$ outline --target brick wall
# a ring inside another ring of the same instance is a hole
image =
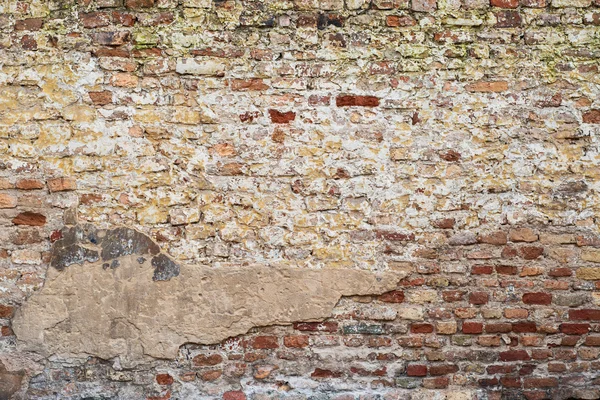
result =
[[[600,399],[600,235],[598,231],[600,102],[600,0],[124,0],[2,0],[0,12],[0,398],[39,399],[412,399]],[[395,290],[380,296],[343,297],[326,321],[254,328],[246,334],[213,345],[185,344],[176,360],[146,360],[135,368],[124,368],[117,359],[60,360],[20,350],[10,320],[23,301],[43,286],[54,242],[61,238],[61,229],[78,221],[104,228],[125,225],[150,235],[169,256],[181,263],[222,268],[260,264],[280,268],[347,268],[408,273]]]

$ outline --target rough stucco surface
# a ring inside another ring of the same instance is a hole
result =
[[[44,287],[32,296],[18,311],[12,322],[12,327],[19,340],[21,349],[66,359],[86,358],[92,356],[108,359],[119,357],[122,366],[133,366],[144,357],[175,359],[181,346],[187,343],[216,344],[230,337],[243,334],[253,327],[323,319],[328,317],[341,296],[381,294],[396,288],[403,275],[397,273],[375,274],[367,271],[279,269],[257,266],[247,266],[242,269],[211,269],[204,266],[184,265],[173,278],[157,281],[155,264],[144,258],[145,251],[137,249],[139,254],[112,258],[111,264],[101,262],[76,264],[61,269],[51,268],[47,273]],[[104,238],[104,242],[118,240],[110,230]]]
[[[600,75],[600,0],[0,0],[0,399],[295,399],[422,399],[467,400],[600,398],[600,264],[599,195]]]

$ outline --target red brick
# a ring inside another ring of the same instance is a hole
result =
[[[446,302],[455,302],[462,301],[465,294],[465,292],[461,291],[444,291],[442,294],[443,300]]]
[[[291,111],[287,112],[281,112],[277,110],[271,109],[268,110],[272,122],[278,124],[287,124],[290,122],[295,120],[296,114],[296,113]]]
[[[560,325],[560,331],[563,333],[571,335],[580,335],[588,333],[590,329],[590,324],[565,323],[561,324]]]
[[[308,99],[308,104],[314,106],[320,105],[322,106],[326,106],[330,105],[331,96],[314,95],[310,95]]]
[[[459,368],[456,364],[444,364],[440,365],[438,364],[434,364],[429,367],[429,374],[433,376],[443,375],[450,374],[458,372]]]
[[[412,336],[410,337],[403,337],[398,339],[398,342],[400,346],[405,347],[409,347],[413,348],[418,347],[422,347],[424,342],[423,337],[416,336]]]
[[[583,121],[584,123],[595,124],[600,124],[600,109],[594,109],[583,113]]]
[[[0,318],[11,318],[13,313],[14,309],[12,306],[8,306],[0,304]]]
[[[336,98],[336,106],[341,107],[356,106],[371,107],[375,107],[379,106],[379,98],[372,96],[343,95]]]
[[[516,266],[499,265],[497,266],[496,267],[496,272],[501,275],[516,275],[518,271]]]
[[[471,304],[478,305],[486,304],[488,302],[489,298],[489,294],[486,292],[472,292],[469,297],[469,301]]]
[[[254,362],[256,361],[265,359],[267,357],[265,354],[261,354],[257,353],[248,352],[244,354],[243,360],[247,362]]]
[[[42,181],[35,179],[22,179],[17,181],[15,185],[17,189],[26,190],[32,190],[43,189],[45,185]]]
[[[257,78],[252,78],[248,79],[232,79],[230,82],[230,86],[232,90],[237,91],[262,91],[266,90],[270,87],[262,81],[264,79]]]
[[[469,322],[465,321],[462,325],[462,332],[466,334],[479,334],[483,332],[483,323],[477,322]]]
[[[556,277],[568,277],[572,275],[572,270],[569,268],[553,268],[548,274],[549,276]]]
[[[535,370],[537,366],[536,364],[521,364],[519,370],[519,375],[523,376],[527,375],[531,375]]]
[[[43,24],[43,19],[41,18],[28,18],[30,19],[18,20],[16,21],[14,26],[15,30],[20,31],[39,31],[41,28]]]
[[[433,222],[433,226],[440,229],[451,229],[454,227],[455,223],[455,219],[453,218],[442,218],[444,219],[440,219]]]
[[[499,382],[498,378],[486,378],[482,379],[478,379],[480,380],[478,382],[481,387],[487,387],[496,386],[500,383]]]
[[[507,333],[511,331],[512,329],[512,324],[508,323],[488,323],[485,325],[485,329],[486,333]]]
[[[507,235],[505,232],[501,231],[498,231],[478,236],[478,242],[487,244],[498,245],[503,245],[507,243]]]
[[[522,322],[517,322],[512,324],[512,331],[516,333],[534,333],[537,331],[537,327],[535,322],[534,322],[520,321]]]
[[[554,352],[554,359],[556,360],[575,361],[577,358],[577,354],[575,351],[568,349],[555,349]]]
[[[508,351],[500,352],[499,355],[499,359],[502,361],[527,361],[531,359],[531,358],[527,352],[528,351],[522,350],[510,350]]]
[[[376,238],[391,241],[411,241],[415,240],[415,235],[411,233],[406,233],[384,230],[376,230],[375,233]]]
[[[53,243],[57,241],[58,240],[62,239],[63,235],[61,231],[60,230],[56,230],[52,232],[50,236],[50,241]]]
[[[531,358],[535,360],[544,360],[550,358],[552,355],[552,351],[548,349],[533,349],[531,352]]]
[[[126,31],[114,31],[112,32],[98,32],[92,33],[91,37],[95,43],[102,45],[109,46],[117,46],[122,45],[130,41],[130,33]]]
[[[600,309],[579,309],[577,310],[569,310],[569,320],[587,320],[600,321]]]
[[[543,247],[535,246],[523,246],[518,249],[519,255],[523,258],[527,260],[533,260],[538,258],[543,255],[544,249]]]
[[[432,333],[433,331],[433,325],[425,323],[417,323],[411,325],[411,333]]]
[[[501,253],[501,257],[504,259],[511,259],[517,256],[518,252],[516,248],[511,246],[505,246],[502,251]]]
[[[439,157],[444,160],[450,162],[455,162],[460,160],[461,158],[461,154],[454,150],[450,149],[448,150],[442,151],[438,153]],[[488,241],[495,241],[499,239],[493,237],[494,234],[491,234],[491,235],[479,237],[478,240],[479,240],[483,243],[488,243]]]
[[[241,391],[228,391],[223,394],[223,400],[246,400],[246,395]]]
[[[492,274],[494,269],[493,266],[489,265],[474,265],[471,270],[471,274],[476,275],[483,275]]]
[[[519,5],[519,0],[490,0],[490,5],[494,7],[507,8],[517,8]]]
[[[386,18],[386,25],[390,27],[405,27],[412,26],[416,25],[416,21],[410,16],[406,16],[388,15]]]
[[[562,338],[561,337],[561,341],[560,345],[563,346],[569,346],[571,347],[576,345],[581,337],[581,336],[576,335],[574,336],[566,336]]]
[[[502,11],[495,13],[496,19],[497,21],[495,26],[501,28],[507,28],[520,27],[522,23],[521,17],[518,11],[510,10],[505,10],[507,11]]]
[[[372,348],[389,347],[392,345],[392,339],[388,337],[374,336],[376,337],[369,337],[368,340],[367,346]]]
[[[16,225],[41,226],[45,225],[46,221],[46,217],[42,214],[31,212],[23,212],[19,214],[14,218],[13,217],[12,223]]]
[[[516,370],[514,365],[491,365],[486,368],[487,373],[490,374],[506,374],[511,373]]]
[[[518,377],[509,377],[505,376],[500,378],[500,382],[502,386],[509,387],[517,388],[521,387],[521,379]]]
[[[114,18],[114,23],[123,26],[127,27],[131,27],[135,25],[136,20],[135,16],[129,13],[120,12],[115,10],[112,14],[113,20]]]
[[[154,0],[126,0],[126,7],[135,9],[136,8],[146,8],[153,7],[154,5]]]
[[[315,368],[315,369],[311,375],[312,378],[334,378],[341,377],[342,373],[340,372],[328,370],[327,369]]]
[[[24,35],[21,39],[21,45],[24,50],[29,50],[33,51],[37,50],[38,46],[38,44],[35,38],[31,35]]]
[[[77,186],[76,185],[76,181],[74,178],[66,177],[59,177],[61,178],[48,179],[47,184],[50,192],[54,192],[69,191],[76,190]]]
[[[285,336],[284,339],[284,346],[292,348],[302,348],[308,346],[309,342],[309,336],[305,335],[296,335],[292,336]]]
[[[169,385],[173,384],[174,380],[172,376],[168,374],[159,374],[157,375],[156,376],[156,382],[160,385]]]
[[[564,372],[567,370],[566,365],[562,363],[548,363],[548,371],[557,373]]]
[[[522,301],[527,304],[545,305],[549,305],[552,300],[552,295],[547,293],[539,292],[533,292],[531,293],[525,293],[522,297]]]
[[[204,366],[212,366],[220,364],[223,360],[222,356],[218,354],[214,354],[210,355],[198,354],[200,355],[195,356],[192,360],[195,366],[203,367]]]
[[[395,290],[383,294],[378,297],[378,300],[389,303],[400,303],[404,302],[405,298],[404,292],[402,291]]]
[[[14,336],[14,332],[12,331],[11,327],[7,326],[1,326],[0,329],[0,336],[4,337],[13,336]]]
[[[590,335],[586,337],[585,344],[587,346],[592,346],[596,347],[600,346],[600,336],[592,336]]]
[[[97,105],[103,106],[111,103],[112,101],[112,92],[110,91],[103,91],[99,92],[89,92],[89,95],[93,103]]]
[[[205,381],[212,381],[216,380],[220,378],[222,374],[222,370],[212,370],[204,372],[200,373],[200,378]]]
[[[93,53],[96,57],[121,57],[126,58],[130,56],[129,50],[122,48],[101,47],[94,50]]]
[[[427,369],[428,369],[427,365],[413,364],[409,364],[406,369],[406,374],[409,376],[426,376],[427,374]]]
[[[256,336],[252,341],[252,347],[255,349],[274,349],[279,347],[278,340],[279,339],[275,336]]]
[[[529,377],[524,379],[524,387],[527,388],[535,388],[554,387],[558,386],[558,382],[557,378],[539,378]]]
[[[85,28],[93,28],[104,27],[109,25],[111,19],[109,14],[104,12],[91,12],[89,13],[80,13],[79,17],[82,23]]]

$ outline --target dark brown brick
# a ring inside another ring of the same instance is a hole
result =
[[[469,297],[469,301],[471,304],[478,305],[482,305],[487,303],[489,299],[489,294],[486,292],[472,292]]]
[[[339,107],[361,106],[364,107],[377,107],[379,104],[379,98],[372,96],[343,95],[345,96],[338,96],[336,99],[336,105]]]
[[[528,351],[522,350],[510,350],[508,351],[501,352],[500,351],[499,356],[500,361],[527,361],[531,359],[531,358],[527,352]]]
[[[573,323],[562,323],[564,324],[560,324],[560,331],[563,333],[571,335],[580,335],[588,333],[590,329],[590,324],[586,324],[582,323],[581,324]]]
[[[419,377],[426,376],[427,374],[428,367],[426,365],[418,364],[409,364],[406,369],[406,374],[409,376],[414,376]]]
[[[383,294],[378,297],[378,300],[389,303],[400,303],[404,302],[405,298],[405,295],[403,291],[395,290],[394,291],[388,292]]]
[[[433,331],[433,325],[426,323],[413,323],[411,326],[411,333],[419,334],[420,333],[432,333]]]
[[[548,293],[540,292],[533,292],[531,293],[526,293],[522,295],[522,300],[525,304],[548,305],[552,302],[552,295]]]
[[[569,320],[587,320],[600,321],[600,309],[579,309],[577,310],[569,310]]]
[[[462,332],[466,334],[479,334],[483,332],[483,323],[479,322],[472,322],[465,321],[462,325]]]

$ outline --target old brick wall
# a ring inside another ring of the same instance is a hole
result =
[[[600,102],[600,0],[0,0],[0,398],[37,399],[451,399],[600,399],[600,234],[598,230]],[[145,359],[135,367],[124,367],[118,359],[63,359],[20,350],[10,322],[22,303],[42,288],[52,255],[52,243],[62,238],[64,225],[87,223],[102,229],[126,226],[147,234],[177,263],[222,268],[263,266],[322,270],[344,268],[408,273],[395,290],[382,295],[343,297],[326,320],[256,328],[219,344],[182,346],[175,360]]]

